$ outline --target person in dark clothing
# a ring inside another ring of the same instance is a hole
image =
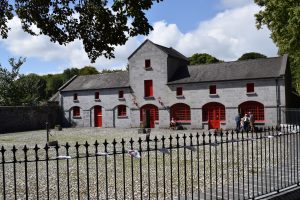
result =
[[[238,114],[235,118],[236,126],[236,131],[240,131],[241,126],[240,128],[240,126],[241,116],[239,112]]]

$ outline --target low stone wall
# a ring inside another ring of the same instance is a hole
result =
[[[50,128],[52,128],[57,124],[61,124],[62,120],[61,119],[61,114],[60,109],[58,105],[47,105],[45,106],[30,106],[4,107],[0,107],[0,133],[5,133],[21,131],[35,130],[44,129],[46,128],[46,123],[48,120]]]

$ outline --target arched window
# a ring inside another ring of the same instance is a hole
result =
[[[170,117],[175,119],[175,121],[184,122],[189,122],[191,121],[191,117],[190,106],[189,106],[186,104],[182,103],[178,103],[171,106],[170,111]]]
[[[73,108],[73,117],[79,117],[80,115],[80,107],[76,106],[74,107]]]
[[[156,121],[160,120],[159,119],[158,109],[157,106],[150,104],[145,104],[147,105],[142,106],[140,110],[140,121],[143,121],[143,113],[145,110],[149,110],[151,118],[152,118]]]
[[[127,116],[126,113],[126,106],[124,105],[118,105],[118,117],[126,117]]]
[[[238,109],[241,114],[243,115],[250,112],[253,114],[255,121],[263,121],[265,120],[264,113],[264,105],[261,103],[254,101],[246,101],[239,105]]]

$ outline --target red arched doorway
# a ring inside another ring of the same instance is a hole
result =
[[[175,121],[180,122],[189,122],[191,121],[191,117],[190,106],[186,105],[188,104],[180,103],[179,103],[172,105],[170,108],[170,118],[174,118]]]
[[[159,119],[158,109],[157,106],[151,104],[147,104],[143,106],[142,106],[140,110],[140,122],[144,124],[145,128],[155,128],[155,121],[158,121]]]
[[[261,103],[254,101],[248,101],[241,103],[238,108],[239,112],[243,115],[250,112],[253,114],[255,121],[263,121],[265,120],[264,113],[264,105]]]
[[[94,121],[95,127],[102,127],[102,107],[100,106],[95,106],[94,109]]]
[[[211,102],[213,103],[208,103],[203,106],[202,111],[202,120],[208,122],[208,125],[209,129],[215,129],[220,128],[220,123],[221,121],[225,121],[225,106],[222,104],[215,102]]]

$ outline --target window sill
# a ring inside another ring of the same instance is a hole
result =
[[[176,98],[179,99],[184,99],[186,97],[183,95],[177,95]]]
[[[214,98],[215,97],[219,97],[219,95],[217,94],[209,94],[209,96]]]
[[[118,98],[119,101],[125,101],[125,100],[124,96],[123,98]]]
[[[145,70],[148,71],[152,71],[154,69],[151,67],[145,67]]]
[[[254,96],[257,95],[256,92],[247,92],[246,95],[250,96]]]
[[[124,119],[128,118],[128,116],[118,116],[118,119]]]
[[[73,116],[73,119],[81,119],[81,116]]]
[[[154,96],[147,96],[149,97],[144,97],[145,100],[154,100],[155,99]]]
[[[101,100],[99,99],[95,99],[95,102],[101,102]]]
[[[80,101],[78,100],[73,100],[74,103],[78,103]]]

